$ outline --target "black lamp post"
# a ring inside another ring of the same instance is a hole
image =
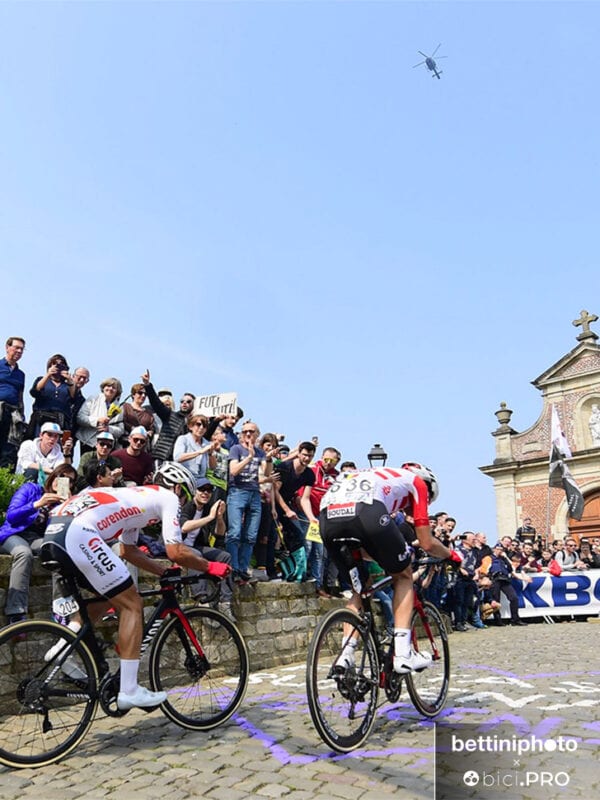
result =
[[[371,467],[373,468],[377,466],[385,466],[387,459],[388,455],[385,451],[380,444],[374,444],[369,453],[368,454],[368,460]]]

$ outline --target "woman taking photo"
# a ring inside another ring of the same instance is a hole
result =
[[[39,435],[40,429],[44,422],[56,422],[63,431],[70,431],[72,427],[72,407],[77,388],[73,378],[69,372],[69,368],[66,358],[61,354],[56,354],[48,358],[45,375],[36,378],[29,393],[34,399],[32,413],[26,438],[33,439]]]
[[[77,477],[75,469],[70,465],[62,463],[50,473],[43,487],[36,483],[28,482],[19,487],[12,498],[6,513],[6,520],[0,528],[0,553],[12,555],[12,562],[5,608],[5,613],[10,623],[25,619],[28,611],[29,587],[34,555],[38,553],[42,543],[50,511],[72,495]]]

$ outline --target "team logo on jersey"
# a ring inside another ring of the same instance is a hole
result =
[[[383,486],[383,492],[386,496],[387,495],[391,492],[391,488],[393,488],[388,484],[387,484]]]
[[[379,522],[380,526],[386,526],[390,524],[391,520],[391,518],[389,514],[384,514],[379,518]]]
[[[89,550],[94,556],[99,565],[103,566],[107,572],[113,571],[116,565],[112,558],[112,554],[106,551],[104,542],[99,536],[93,536],[87,543]]]
[[[123,508],[114,512],[98,522],[97,527],[99,531],[107,529],[110,525],[123,520],[129,517],[140,515],[142,512],[140,508],[134,506],[129,508]]]
[[[342,504],[332,504],[327,507],[327,518],[330,519],[344,517],[351,517],[356,515],[356,503],[344,503]]]

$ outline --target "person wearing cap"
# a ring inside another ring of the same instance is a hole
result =
[[[114,451],[113,456],[120,461],[123,469],[123,480],[127,486],[136,485],[140,486],[150,482],[154,469],[154,461],[151,455],[147,452],[146,448],[148,437],[148,431],[142,426],[137,426],[130,431],[128,447]]]
[[[105,464],[110,470],[113,477],[113,486],[124,486],[122,465],[119,459],[112,454],[115,442],[114,436],[108,431],[99,432],[96,438],[96,446],[94,451],[89,451],[81,456],[77,470],[78,474],[77,491],[80,491],[88,485],[86,478],[88,468],[94,465]]]
[[[212,545],[213,540],[223,541],[226,532],[224,517],[226,506],[224,501],[215,497],[214,487],[208,479],[200,479],[193,499],[184,504],[181,511],[180,522],[184,543],[198,551],[209,561],[215,561],[231,565],[231,556],[226,550]],[[218,607],[221,612],[233,619],[232,604],[233,580],[229,575],[221,584],[221,593]],[[202,581],[191,586],[193,597],[202,596],[206,591],[206,583]],[[187,569],[190,575],[199,574],[196,570]]]
[[[32,440],[23,441],[18,451],[16,473],[23,474],[30,480],[37,480],[40,474],[48,475],[58,466],[65,462],[70,462],[72,457],[73,442],[72,438],[67,439],[62,450],[60,438],[64,432],[57,423],[45,422],[41,427],[40,436]]]

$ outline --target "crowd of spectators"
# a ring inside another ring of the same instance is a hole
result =
[[[531,582],[533,575],[544,573],[559,575],[564,571],[575,572],[600,567],[600,537],[582,538],[580,545],[571,535],[545,542],[533,526],[529,517],[525,518],[513,537],[506,535],[490,546],[484,533],[456,532],[456,520],[442,511],[429,518],[432,533],[450,547],[454,547],[462,556],[463,562],[457,570],[439,567],[426,590],[427,598],[451,617],[454,630],[484,629],[489,625],[526,625],[519,615],[518,597],[515,583],[525,586]],[[511,619],[503,620],[501,616],[502,595],[507,599]]]
[[[151,482],[156,466],[166,460],[177,460],[192,473],[197,494],[183,510],[183,532],[189,544],[200,549],[207,558],[228,561],[234,571],[224,593],[230,597],[233,584],[261,580],[314,581],[316,593],[324,598],[349,592],[323,548],[317,525],[321,498],[342,470],[357,469],[353,461],[344,461],[338,447],[328,446],[319,453],[316,439],[303,441],[291,450],[280,434],[261,432],[256,422],[238,408],[236,413],[210,418],[197,411],[194,393],[185,392],[177,405],[169,388],[155,389],[147,370],[124,398],[122,381],[112,376],[99,381],[99,393],[86,393],[91,371],[82,365],[72,370],[63,354],[49,356],[44,374],[35,378],[29,391],[32,401],[31,415],[26,419],[24,400],[26,381],[19,364],[26,345],[22,337],[8,338],[5,358],[0,359],[0,466],[14,471],[28,482],[13,496],[0,532],[0,552],[14,556],[5,612],[12,621],[27,615],[27,590],[32,558],[39,546],[49,511],[72,493],[98,488],[140,485]],[[456,520],[443,511],[430,518],[433,534],[460,551],[464,561],[455,573],[439,567],[427,589],[429,599],[449,614],[457,631],[484,627],[491,622],[500,623],[500,599],[503,594],[510,604],[512,624],[524,624],[520,618],[512,578],[527,582],[533,572],[600,568],[600,539],[584,543],[579,553],[574,538],[543,544],[527,517],[513,538],[505,537],[491,548],[484,533],[456,532]]]

